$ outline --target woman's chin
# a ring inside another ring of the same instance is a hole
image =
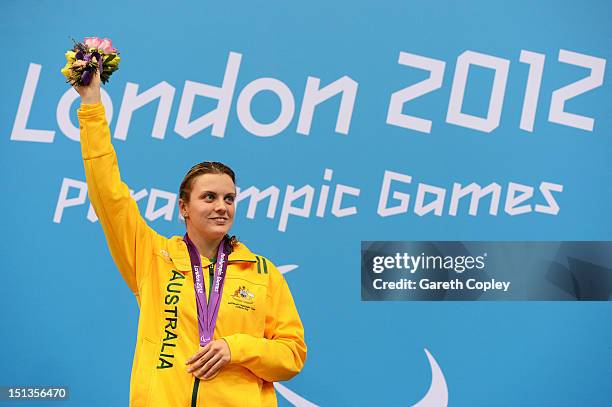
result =
[[[225,226],[221,226],[215,225],[216,226],[208,227],[206,231],[206,235],[207,239],[220,239],[226,235],[229,231],[229,228]]]

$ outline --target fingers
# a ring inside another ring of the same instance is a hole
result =
[[[186,361],[186,364],[190,364],[194,361],[198,359],[209,349],[210,349],[211,343],[208,343],[208,344],[203,347],[202,347],[191,357]]]
[[[205,380],[209,379],[215,376],[219,371],[226,363],[227,362],[224,362],[222,355],[209,369],[201,378]]]
[[[188,374],[200,368],[209,360],[213,357],[216,353],[213,349],[209,347],[206,352],[205,352],[196,360],[190,363],[190,365],[187,370]]]
[[[213,355],[213,357],[208,360],[201,368],[197,370],[193,373],[195,377],[202,378],[207,378],[210,374],[209,370],[219,362],[221,361],[222,355],[218,353]]]
[[[223,366],[230,362],[231,357],[230,356],[229,348],[224,340],[215,340],[199,350],[196,354],[187,360],[186,364],[189,365],[187,372],[191,373],[195,376],[202,379],[208,379],[216,375]]]
[[[101,76],[101,71],[102,67],[99,65],[98,64],[98,69],[95,70],[94,75],[95,79],[99,84]],[[93,61],[97,63],[98,61],[96,57],[93,57]],[[102,61],[102,58],[101,59]]]
[[[87,62],[83,60],[77,60],[71,64],[71,69],[78,69],[87,66]],[[94,77],[100,78],[100,69],[96,69],[94,72]],[[93,62],[97,62],[96,58],[94,56],[92,59]]]
[[[72,84],[73,87],[85,102],[86,99],[88,103],[93,103],[99,100],[101,96],[99,88],[100,88],[101,80],[99,69],[97,69],[92,73],[93,75],[88,85],[78,85],[75,83]],[[87,62],[83,60],[77,60],[71,65],[71,69],[73,72],[81,70],[87,66]]]

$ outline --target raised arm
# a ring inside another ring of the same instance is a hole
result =
[[[78,112],[80,128],[81,146],[88,188],[88,195],[102,226],[113,258],[124,279],[139,301],[139,289],[149,267],[141,265],[138,253],[151,253],[154,241],[160,237],[149,227],[141,216],[136,203],[130,194],[129,189],[121,180],[116,154],[112,145],[109,127],[105,115],[105,111],[100,99],[100,76],[98,72],[88,86],[75,87],[82,99],[82,104]]]

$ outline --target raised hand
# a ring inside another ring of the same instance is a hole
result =
[[[85,86],[84,85],[78,86],[75,85],[74,87],[81,97],[83,104],[95,104],[101,102],[101,90],[100,92],[101,84],[100,73],[98,69],[96,69],[95,72],[92,72],[93,76],[89,85]],[[81,67],[87,64],[82,60],[76,60],[72,65],[73,68]],[[97,62],[94,56],[93,60]]]

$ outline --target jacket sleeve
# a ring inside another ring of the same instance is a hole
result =
[[[136,203],[130,194],[128,186],[121,181],[116,153],[111,143],[110,130],[106,120],[104,106],[100,103],[91,105],[83,104],[77,112],[80,126],[80,137],[82,154],[88,188],[88,195],[105,234],[111,254],[119,270],[130,289],[136,296],[139,303],[139,288],[143,280],[145,271],[149,267],[140,267],[136,254],[145,252],[145,247],[150,245],[157,235],[146,223],[140,214]]]
[[[228,344],[231,354],[231,363],[239,364],[249,369],[256,375],[269,382],[288,380],[301,371],[306,358],[307,349],[304,339],[304,330],[288,286],[283,276],[272,264],[268,262],[270,272],[264,337],[260,338],[244,333],[236,334],[223,337]]]

